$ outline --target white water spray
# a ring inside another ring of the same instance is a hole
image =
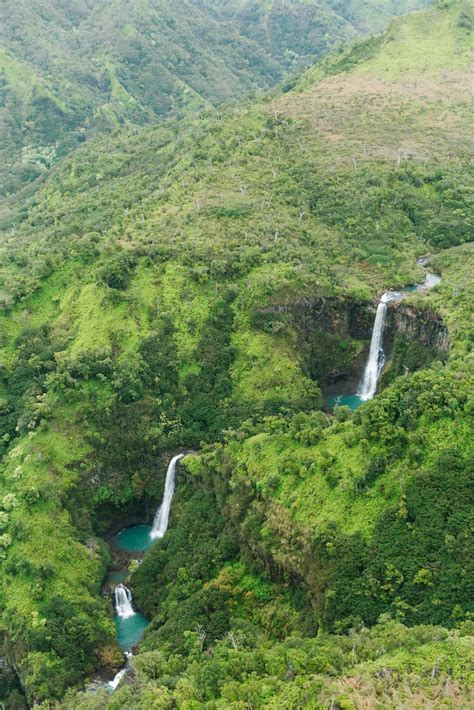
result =
[[[117,615],[123,618],[128,618],[136,614],[132,606],[132,595],[129,589],[124,586],[123,584],[119,584],[115,589],[115,604]]]
[[[424,282],[417,287],[417,291],[425,291],[430,289],[437,285],[441,282],[441,278],[438,274],[431,272],[427,272],[426,277]]]
[[[112,680],[108,682],[106,688],[111,692],[115,691],[119,685],[123,677],[129,672],[130,668],[130,660],[132,657],[132,653],[125,650],[125,656],[127,660],[127,665],[116,674]]]
[[[184,454],[179,454],[172,458],[168,467],[166,475],[164,494],[162,503],[155,516],[152,528],[150,535],[152,539],[161,538],[164,536],[168,527],[169,515],[173,496],[175,488],[175,477],[177,462],[184,457]]]
[[[373,328],[370,346],[369,355],[362,380],[357,393],[361,400],[366,401],[372,399],[376,393],[377,383],[385,363],[385,357],[383,349],[383,331],[388,302],[395,300],[399,300],[404,297],[402,293],[393,291],[388,291],[383,294],[378,305]]]
[[[127,674],[128,670],[127,668],[124,668],[118,672],[115,676],[114,679],[107,684],[107,688],[111,691],[117,690],[116,689],[120,683],[123,677]]]

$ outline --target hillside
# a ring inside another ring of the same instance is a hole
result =
[[[282,3],[251,2],[175,2],[150,0],[129,2],[114,0],[63,2],[8,0],[3,9],[3,38],[0,53],[2,100],[1,195],[10,197],[39,178],[44,178],[52,164],[98,131],[107,131],[125,124],[140,125],[155,123],[165,116],[220,103],[275,84],[286,72],[308,64],[340,43],[346,42],[361,33],[384,27],[391,13],[419,7],[423,0],[412,0],[401,7],[376,0],[366,3],[333,3],[328,0],[306,3],[299,0]],[[20,192],[23,201],[28,192]]]
[[[2,653],[20,678],[29,705],[75,708],[323,708],[381,707],[469,706],[469,655],[472,650],[472,596],[469,586],[469,476],[472,471],[472,336],[473,274],[469,83],[470,3],[450,1],[394,21],[387,32],[332,54],[271,97],[198,113],[144,127],[126,126],[89,140],[58,162],[32,200],[26,203],[0,244],[2,469],[0,473],[2,573]],[[111,558],[104,536],[156,508],[171,453],[198,449],[183,461],[168,535],[133,569],[130,582],[137,604],[152,622],[133,661],[134,673],[116,693],[75,693],[100,668],[113,673],[121,664],[109,599],[99,593]],[[359,377],[380,292],[424,280],[416,258],[427,253],[443,280],[433,291],[410,295],[393,317],[393,354],[380,395],[353,412],[342,406],[329,417],[322,394],[335,383]],[[449,357],[429,337],[421,347],[415,334],[440,321],[448,331]],[[23,697],[11,678],[3,696],[25,708]]]

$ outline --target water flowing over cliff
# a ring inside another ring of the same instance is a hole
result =
[[[183,458],[184,454],[178,454],[172,458],[168,467],[165,482],[164,494],[162,503],[157,512],[155,517],[150,535],[152,539],[162,538],[166,532],[168,526],[170,509],[175,487],[175,476],[177,463]]]
[[[383,348],[383,332],[387,309],[387,305],[390,301],[402,299],[402,294],[398,292],[389,292],[383,294],[378,305],[372,333],[369,355],[362,380],[359,389],[357,393],[361,400],[366,401],[373,398],[376,392],[377,384],[385,363],[385,356]]]
[[[132,595],[129,589],[120,583],[115,589],[115,604],[117,615],[123,618],[128,618],[136,614],[132,606]]]

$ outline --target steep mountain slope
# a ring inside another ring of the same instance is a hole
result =
[[[472,253],[468,197],[471,184],[468,101],[469,4],[454,2],[397,21],[386,34],[334,55],[306,73],[290,91],[255,104],[214,111],[138,131],[131,127],[86,143],[59,164],[2,242],[2,468],[1,472],[2,636],[6,658],[20,675],[30,703],[58,699],[101,664],[111,670],[120,663],[107,600],[98,597],[108,553],[100,537],[118,514],[159,498],[168,452],[192,446],[205,449],[187,460],[169,538],[152,549],[132,579],[136,598],[154,622],[136,661],[137,683],[113,695],[68,697],[65,707],[243,707],[317,707],[336,696],[383,697],[383,703],[431,701],[453,679],[449,702],[468,705],[464,659],[469,650],[468,493],[472,368]],[[427,311],[444,317],[450,336],[450,360],[415,373],[394,372],[391,386],[353,415],[342,409],[330,420],[322,411],[321,385],[355,370],[370,334],[374,298],[378,291],[423,279],[415,257],[435,251],[443,285],[429,295],[413,296],[412,306],[422,323]],[[374,624],[384,611],[414,627],[413,631],[386,619],[368,635],[361,625]],[[202,544],[196,561],[192,540],[198,531]],[[460,629],[451,631],[422,626],[435,623]],[[334,635],[314,640],[317,628]],[[336,635],[353,627],[352,638]],[[426,681],[432,672],[442,686]]]
[[[238,0],[223,3],[218,0],[208,0],[216,12],[220,12],[225,18],[231,18],[243,36],[254,40],[279,62],[295,68],[307,65],[342,41],[361,33],[370,33],[384,29],[392,17],[429,5],[429,1],[423,0],[415,3],[410,0],[406,2],[375,0],[369,3],[356,0],[311,0],[307,2],[296,0],[257,2],[250,0]]]
[[[42,174],[62,156],[96,130],[107,130],[125,123],[137,124],[152,123],[169,114],[202,106],[207,102],[215,104],[273,84],[289,69],[305,64],[359,33],[379,28],[386,22],[384,2],[373,0],[364,8],[356,5],[346,12],[328,2],[251,3],[176,2],[149,0],[142,2],[123,2],[119,0],[56,2],[23,0],[16,2],[8,0],[4,5],[4,36],[1,53],[2,121],[2,194],[10,195]],[[420,6],[420,0],[413,0],[400,10]]]

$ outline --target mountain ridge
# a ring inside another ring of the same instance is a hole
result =
[[[3,194],[8,196],[45,174],[50,166],[95,131],[105,131],[126,123],[141,125],[155,122],[168,114],[179,114],[209,102],[216,104],[275,84],[293,64],[313,60],[330,49],[334,42],[351,39],[357,30],[326,3],[285,3],[278,5],[276,24],[276,46],[267,31],[274,13],[273,5],[242,3],[231,3],[226,12],[213,2],[158,3],[154,1],[127,3],[109,0],[93,3],[85,1],[52,5],[45,1],[33,4],[23,0],[5,4],[4,45],[1,55],[3,110],[2,158],[8,171],[2,171]],[[267,27],[263,37],[253,37],[241,27],[238,10],[244,13],[253,9],[258,13],[251,22]],[[280,25],[293,16],[297,24],[286,39]],[[291,48],[303,42],[305,54],[302,60]],[[373,0],[374,13],[377,18],[378,3]],[[359,8],[354,10],[355,17],[363,11]],[[375,21],[379,27],[384,19]]]

